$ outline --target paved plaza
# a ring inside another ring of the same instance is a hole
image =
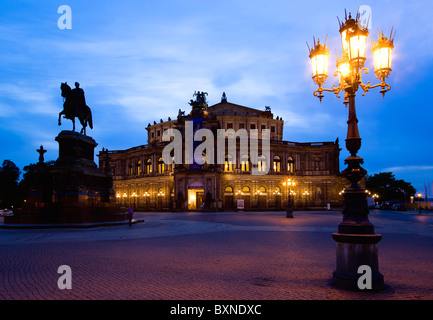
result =
[[[333,287],[330,281],[335,268],[336,245],[330,234],[336,231],[342,216],[338,211],[294,211],[294,219],[287,219],[284,212],[165,213],[157,212],[136,213],[134,218],[145,220],[130,227],[126,225],[88,229],[0,229],[0,299],[48,299],[185,300],[283,300],[354,299],[358,300],[433,299],[433,215],[372,210],[369,218],[383,238],[379,245],[379,267],[388,289],[378,293],[345,291]],[[69,265],[72,272],[72,288],[60,290],[57,283],[60,276],[57,272],[60,265]]]

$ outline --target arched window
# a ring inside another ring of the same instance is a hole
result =
[[[263,193],[261,194],[266,193],[267,190],[265,186],[261,186],[259,189],[260,193]]]
[[[158,159],[158,171],[156,172],[160,173],[164,173],[165,164],[162,157]]]
[[[250,192],[250,188],[248,186],[244,186],[242,189],[242,192],[245,193],[249,193]]]
[[[136,163],[136,169],[135,171],[136,175],[140,175],[141,173],[141,160],[138,160]]]
[[[250,170],[250,163],[249,156],[247,155],[243,155],[241,158],[241,171],[244,172],[249,172]]]
[[[174,160],[174,156],[170,157],[172,158],[172,164],[167,164],[167,171],[170,172],[174,172],[175,164]]]
[[[288,172],[293,173],[295,172],[295,162],[292,157],[288,157],[287,166],[287,168]]]
[[[229,171],[233,171],[233,159],[231,155],[227,155],[225,158],[225,162],[224,171],[231,172]]]
[[[264,172],[268,171],[266,167],[266,165],[265,156],[262,155],[258,157],[258,161],[257,166],[259,167],[257,167],[259,172]]]
[[[145,165],[145,174],[150,174],[152,171],[152,163],[151,159],[147,159]]]
[[[282,194],[281,193],[281,189],[278,185],[275,189],[275,193],[278,195]]]
[[[225,193],[233,193],[233,188],[230,186],[226,186],[224,190]]]
[[[273,159],[273,168],[274,172],[281,172],[281,160],[279,156],[274,156]]]

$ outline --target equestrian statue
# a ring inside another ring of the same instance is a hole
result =
[[[75,117],[78,118],[83,128],[81,129],[80,133],[86,135],[86,128],[88,124],[91,129],[93,129],[92,114],[90,108],[86,104],[84,93],[83,89],[81,89],[79,83],[75,81],[75,87],[73,90],[66,82],[61,84],[61,96],[64,98],[63,109],[59,114],[58,125],[61,126],[61,118],[62,114],[66,119],[72,120],[73,126],[73,131],[75,131]]]

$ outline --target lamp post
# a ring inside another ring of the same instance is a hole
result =
[[[305,197],[305,211],[307,208],[307,199],[310,193],[306,190],[303,192],[303,196]]]
[[[133,210],[136,210],[137,204],[137,198],[138,194],[137,196],[136,192],[133,192],[131,196],[133,199]]]
[[[420,192],[417,194],[418,200],[418,206],[419,214],[423,213],[422,212],[422,210],[420,204],[421,199],[422,195]]]
[[[337,58],[337,71],[333,74],[339,78],[339,85],[328,89],[322,87],[328,76],[328,68],[329,48],[326,47],[327,41],[323,44],[314,40],[314,47],[309,49],[313,75],[313,80],[319,87],[313,94],[322,101],[324,91],[333,92],[339,99],[341,90],[344,92],[344,104],[349,106],[348,125],[346,141],[346,147],[351,155],[344,160],[347,168],[342,171],[342,175],[349,180],[351,184],[342,194],[344,199],[342,212],[343,218],[338,227],[338,232],[332,234],[333,238],[337,243],[337,267],[333,274],[333,284],[339,287],[358,290],[357,282],[360,275],[357,271],[360,265],[368,265],[372,271],[372,284],[373,290],[380,290],[384,288],[383,275],[378,272],[378,261],[377,244],[381,239],[382,235],[374,233],[374,227],[368,219],[367,193],[358,183],[368,172],[360,166],[365,161],[356,154],[361,146],[361,139],[359,135],[355,105],[355,96],[360,86],[365,95],[371,88],[380,87],[383,97],[391,87],[385,81],[391,71],[391,56],[393,48],[393,40],[392,29],[388,40],[381,34],[376,42],[371,42],[371,49],[374,60],[375,75],[381,82],[375,85],[371,85],[369,80],[366,85],[362,81],[362,73],[368,74],[368,70],[365,66],[368,29],[360,24],[360,17],[359,12],[354,19],[349,15],[340,25],[339,31],[341,35],[342,47],[342,56]]]
[[[293,205],[291,199],[291,195],[295,193],[293,192],[292,188],[296,185],[296,182],[293,180],[289,178],[287,180],[283,182],[283,186],[288,188],[288,204],[286,212],[286,217],[289,218],[293,218]]]
[[[375,206],[376,205],[378,204],[377,200],[379,197],[379,195],[375,193],[375,194],[372,195],[373,198],[375,202]]]
[[[123,195],[125,207],[127,204],[127,199],[126,198],[128,197],[126,191]],[[129,202],[128,205],[129,207]]]
[[[150,195],[150,193],[146,191],[143,195],[145,198],[145,203],[146,211],[148,211],[148,202]]]

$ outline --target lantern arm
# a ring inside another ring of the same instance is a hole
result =
[[[361,82],[360,83],[361,88],[364,90],[364,93],[361,95],[365,96],[370,89],[378,87],[381,87],[381,91],[380,92],[384,98],[385,93],[390,90],[391,90],[391,86],[387,83],[385,82],[383,78],[381,79],[381,83],[373,85],[372,86],[370,81],[369,81],[365,84]]]
[[[322,102],[322,98],[324,97],[323,92],[325,91],[329,92],[333,92],[336,96],[338,98],[340,98],[339,93],[343,88],[343,84],[342,86],[341,82],[337,88],[334,84],[332,87],[332,89],[324,88],[320,84],[318,89],[314,91],[313,95],[321,100],[319,101]]]

